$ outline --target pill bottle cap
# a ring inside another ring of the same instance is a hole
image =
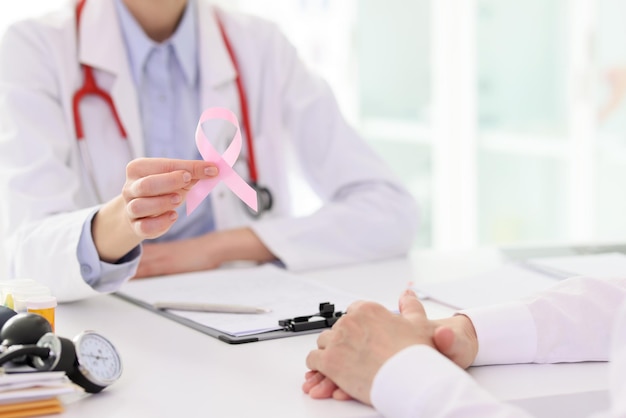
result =
[[[27,309],[42,309],[53,308],[57,306],[57,301],[56,297],[52,296],[32,296],[25,301]]]
[[[14,289],[12,292],[14,299],[26,299],[32,296],[51,296],[51,292],[49,288],[45,286],[37,284],[37,285]]]

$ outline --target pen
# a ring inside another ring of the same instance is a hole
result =
[[[177,310],[203,312],[224,313],[247,314],[258,314],[271,312],[271,310],[263,308],[243,305],[223,304],[202,303],[180,302],[157,302],[152,305],[157,309],[166,310]]]

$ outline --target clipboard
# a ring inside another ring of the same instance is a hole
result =
[[[232,335],[181,316],[174,313],[168,310],[156,308],[152,305],[119,292],[112,294],[121,299],[136,305],[208,335],[209,335],[229,344],[240,344],[309,334],[322,332],[325,328],[330,328],[343,313],[342,311],[334,311],[334,306],[329,302],[324,302],[320,303],[320,312],[317,314],[307,315],[284,319],[281,329],[240,336]],[[332,317],[326,317],[319,315],[324,313],[323,305],[332,307]],[[321,325],[309,328],[305,326],[301,329],[297,326],[305,323],[309,324],[313,323]],[[321,319],[316,319],[312,322],[307,320],[316,317],[320,317]]]
[[[186,326],[230,344],[240,344],[317,333],[331,326],[351,303],[362,298],[321,283],[290,273],[270,263],[264,266],[199,272],[130,281],[114,294],[119,298]],[[174,311],[155,308],[155,303],[165,300],[174,302],[207,303],[221,303],[260,306],[268,309],[272,313],[245,315]]]

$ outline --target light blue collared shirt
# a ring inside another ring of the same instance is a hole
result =
[[[201,112],[199,93],[200,81],[198,51],[197,6],[195,0],[189,0],[180,22],[172,37],[161,43],[157,43],[148,37],[121,0],[115,0],[131,71],[138,94],[142,126],[147,156],[183,159],[201,159],[195,144],[195,128]],[[107,291],[128,276],[129,268],[135,269],[139,261],[140,249],[136,248],[116,264],[100,262],[91,234],[92,215],[85,223],[77,252],[84,280],[98,290]],[[178,208],[178,220],[167,233],[151,242],[168,241],[198,236],[214,229],[210,199],[206,198],[201,206],[188,217],[185,213],[185,204]]]

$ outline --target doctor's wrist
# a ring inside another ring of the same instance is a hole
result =
[[[127,254],[134,248],[141,243],[142,239],[134,231],[125,214],[125,203],[122,197],[119,196],[104,204],[93,218],[91,227],[93,240],[99,256],[102,261],[110,263],[115,263]]]

